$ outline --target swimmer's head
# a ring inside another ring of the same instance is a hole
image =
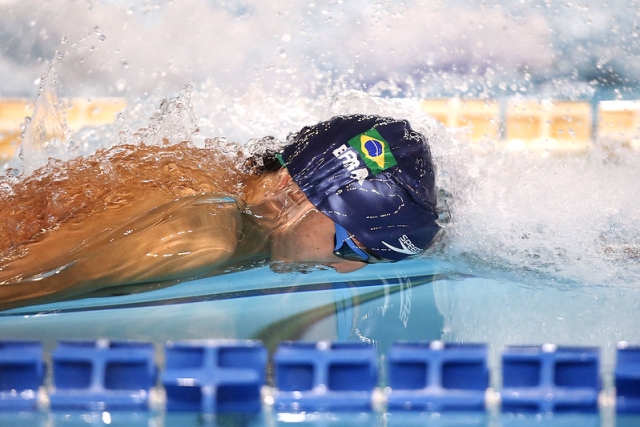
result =
[[[434,168],[429,147],[424,136],[412,129],[407,121],[375,116],[354,115],[335,117],[331,120],[308,127],[289,137],[289,143],[282,151],[281,158],[291,176],[313,205],[351,235],[373,255],[372,259],[396,261],[418,253],[429,246],[438,232]]]

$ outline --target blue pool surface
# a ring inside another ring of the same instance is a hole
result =
[[[34,340],[42,342],[46,355],[62,340],[94,339],[151,341],[160,348],[164,342],[195,339],[258,339],[272,352],[280,342],[291,340],[371,343],[375,346],[382,366],[392,342],[441,340],[450,343],[486,343],[493,387],[500,387],[500,355],[507,345],[540,345],[549,342],[563,346],[599,347],[604,391],[611,390],[617,343],[621,341],[640,343],[640,324],[629,319],[637,318],[640,294],[635,287],[585,286],[553,282],[523,283],[505,278],[478,277],[458,271],[455,265],[437,260],[417,259],[390,265],[372,265],[344,276],[328,270],[309,273],[275,274],[266,267],[188,282],[146,293],[71,301],[17,309],[0,313],[0,340]],[[639,425],[640,418],[595,414],[513,415],[458,413],[320,414],[306,416],[266,413],[248,417],[221,416],[207,421],[197,414],[117,413],[53,413],[0,413],[1,425],[43,425],[53,421],[53,425],[106,425],[105,416],[110,425],[150,425],[161,420],[164,425],[288,425],[294,421],[303,425],[433,425],[439,426],[530,425]]]
[[[275,343],[283,340],[304,338],[342,341],[355,340],[374,341],[383,346],[392,340],[440,339],[443,329],[443,315],[436,306],[434,284],[445,280],[450,266],[436,261],[427,263],[423,260],[387,266],[369,266],[361,271],[345,275],[326,270],[309,273],[275,274],[266,267],[183,283],[155,291],[130,295],[61,302],[13,310],[0,313],[2,338],[26,338],[41,340],[46,347],[61,339],[99,338],[148,340],[160,343],[168,340],[214,338],[253,338]]]

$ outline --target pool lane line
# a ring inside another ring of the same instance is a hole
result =
[[[243,290],[201,295],[196,295],[148,301],[118,304],[114,304],[56,309],[39,309],[28,311],[23,309],[18,312],[4,313],[0,312],[0,318],[5,317],[42,315],[100,311],[104,310],[155,307],[170,305],[199,303],[213,301],[218,301],[252,297],[283,294],[320,291],[351,288],[361,288],[385,285],[384,279],[388,285],[399,285],[406,277],[397,277],[393,278],[360,280],[345,282],[326,282],[303,285],[280,286],[271,288]],[[415,276],[407,276],[418,284],[430,283],[453,278],[449,275],[440,273]]]

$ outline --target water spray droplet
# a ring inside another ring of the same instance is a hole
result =
[[[119,92],[123,92],[126,88],[126,81],[123,79],[119,79],[116,83],[116,91]]]
[[[106,40],[106,36],[104,34],[100,34],[98,38],[100,41],[104,41]]]

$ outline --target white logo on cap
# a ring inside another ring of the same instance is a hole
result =
[[[421,249],[414,245],[405,234],[398,239],[401,246],[401,248],[395,247],[383,241],[381,242],[390,249],[396,252],[405,254],[412,255],[419,253]]]
[[[346,144],[344,144],[334,150],[333,151],[334,156],[343,161],[343,167],[350,171],[352,178],[358,181],[361,185],[367,177],[369,173],[366,167],[361,167],[362,165],[356,152],[352,149],[347,148]]]

